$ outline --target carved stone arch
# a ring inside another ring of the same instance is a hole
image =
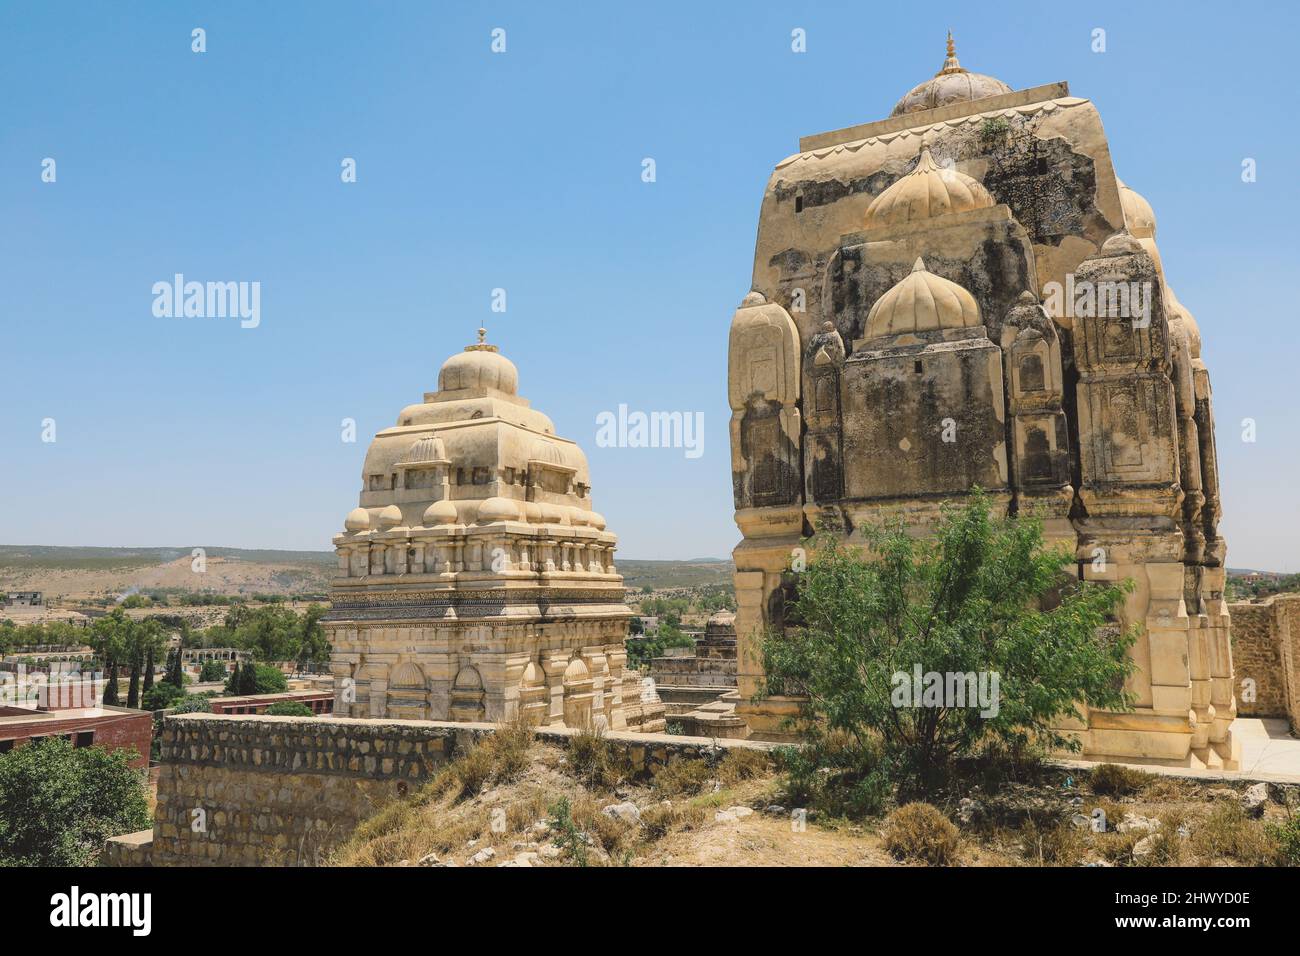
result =
[[[450,697],[450,719],[456,721],[474,721],[481,722],[486,719],[485,694],[484,683],[480,672],[473,665],[467,664],[459,669],[453,681]]]
[[[427,684],[423,670],[415,663],[407,660],[395,666],[390,673],[387,690],[386,714],[390,717],[401,719],[425,719],[429,718]]]

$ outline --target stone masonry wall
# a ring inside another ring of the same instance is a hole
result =
[[[154,830],[112,838],[100,859],[104,865],[241,866],[317,865],[363,821],[388,802],[414,791],[449,761],[496,728],[490,724],[313,717],[227,716],[199,713],[165,718]],[[681,759],[696,759],[715,752],[710,740],[657,734],[610,732],[606,740],[626,751],[635,769],[650,772]],[[567,728],[537,730],[539,740],[561,745],[578,731]],[[766,745],[738,741],[724,745],[763,749]]]
[[[1300,641],[1300,594],[1283,594],[1259,603],[1234,603],[1229,605],[1232,631],[1232,648],[1239,716],[1287,717],[1294,731],[1300,728],[1300,649],[1296,646]],[[1245,700],[1245,680],[1254,680],[1255,701]]]

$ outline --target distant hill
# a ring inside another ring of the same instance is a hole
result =
[[[234,595],[271,594],[290,595],[325,592],[337,560],[332,552],[269,550],[205,547],[206,571],[197,574],[192,567],[192,547],[120,548],[0,545],[0,591],[37,590],[53,600],[77,600],[144,592],[203,592]]]
[[[191,547],[118,548],[106,547],[67,547],[28,545],[0,545],[0,591],[40,590],[54,600],[75,600],[144,592],[206,592],[232,595],[325,593],[337,564],[333,552],[270,550],[206,547],[207,571],[200,575],[191,570]],[[732,584],[733,564],[729,559],[702,558],[684,561],[664,560],[615,560],[628,588],[685,588]]]
[[[734,568],[731,560],[705,558],[686,561],[664,560],[641,560],[620,559],[616,557],[615,564],[622,575],[626,587],[638,590],[647,586],[653,589],[698,587],[708,585],[732,584]]]

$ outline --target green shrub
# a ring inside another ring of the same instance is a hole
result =
[[[1277,844],[1277,861],[1280,865],[1296,867],[1300,867],[1300,814],[1292,812],[1284,822],[1268,824],[1266,828],[1267,835]]]
[[[228,671],[224,661],[216,660],[206,660],[202,665],[199,678],[200,682],[210,682],[225,681],[228,675]]]
[[[128,766],[138,755],[132,748],[110,752],[101,746],[77,748],[62,738],[50,737],[0,755],[0,866],[93,866],[106,838],[143,829],[151,825],[144,772]]]
[[[904,790],[927,794],[946,783],[954,761],[971,755],[991,739],[1019,747],[1032,740],[1069,750],[1079,744],[1055,729],[1062,719],[1077,715],[1077,704],[1122,711],[1132,705],[1122,686],[1133,665],[1127,653],[1138,631],[1115,632],[1110,619],[1132,582],[1117,586],[1076,580],[1072,550],[1044,546],[1041,521],[1027,514],[1014,518],[992,517],[988,497],[977,491],[962,508],[947,507],[933,534],[917,539],[901,522],[863,529],[869,549],[865,554],[824,529],[809,543],[807,567],[793,574],[798,592],[783,629],[769,631],[762,643],[768,694],[793,694],[804,701],[796,728],[809,743],[828,732],[843,732],[854,746],[878,748],[889,771]],[[977,675],[984,700],[941,703],[912,699],[912,673]]]
[[[309,717],[314,716],[313,711],[304,704],[298,701],[281,701],[270,705],[264,713],[269,716],[302,717]]]
[[[937,866],[949,865],[955,862],[959,843],[959,835],[955,826],[936,808],[929,803],[913,802],[892,811],[885,819],[882,834],[883,847],[898,860],[918,861]]]
[[[163,682],[155,685],[143,694],[141,703],[142,709],[152,711],[162,710],[170,708],[178,701],[185,697],[185,691],[181,688],[169,683]]]

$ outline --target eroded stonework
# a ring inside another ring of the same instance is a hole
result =
[[[630,673],[625,687],[627,609],[621,578],[613,562],[616,539],[592,507],[587,461],[576,443],[557,436],[552,422],[517,394],[517,370],[480,332],[480,342],[449,358],[439,371],[438,390],[401,412],[396,425],[377,434],[366,456],[360,502],[334,540],[340,567],[331,588],[332,609],[323,621],[333,648],[331,667],[336,679],[335,713],[354,717],[503,722],[521,716],[538,725],[662,730],[663,706],[655,699],[643,701],[640,680]]]
[[[1233,683],[1211,392],[1196,322],[1165,282],[1150,205],[1116,178],[1097,110],[1061,83],[1020,91],[961,68],[951,47],[940,73],[905,96],[890,119],[804,139],[799,153],[778,163],[762,201],[752,285],[732,320],[729,353],[733,486],[741,544],[735,549],[741,713],[755,736],[777,738],[797,701],[762,697],[760,631],[781,625],[795,583],[786,569],[799,542],[823,521],[853,542],[864,524],[901,514],[920,535],[937,519],[940,507],[979,486],[1007,513],[1040,513],[1050,542],[1069,544],[1086,580],[1135,581],[1121,616],[1142,626],[1130,688],[1137,708],[1129,714],[1094,712],[1069,729],[1092,756],[1209,767],[1235,767]]]

